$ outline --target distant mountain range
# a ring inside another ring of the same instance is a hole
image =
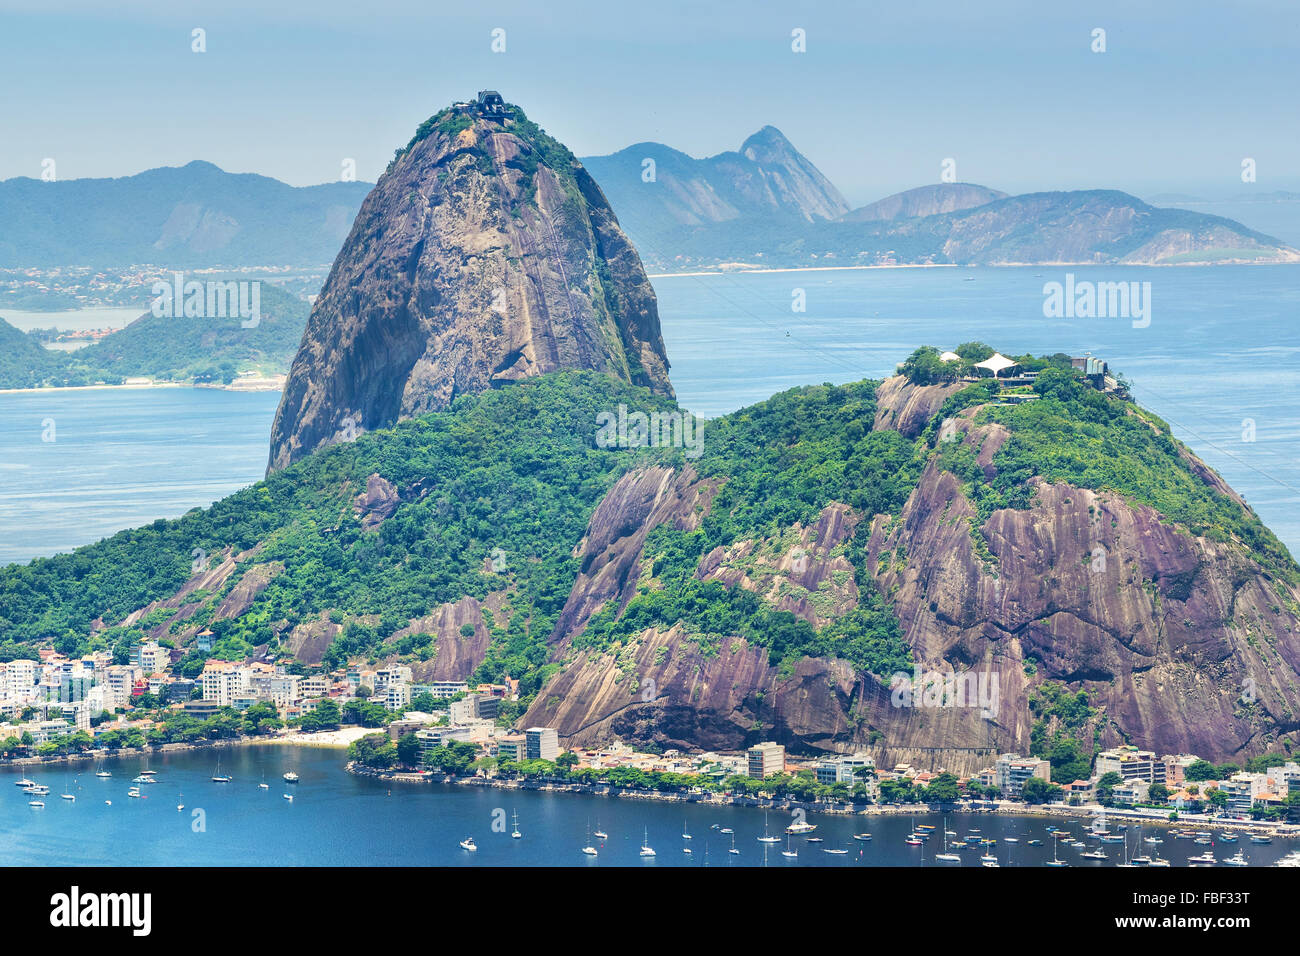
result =
[[[1151,264],[1300,261],[1300,253],[1281,241],[1230,219],[1185,209],[1161,207],[1116,190],[1059,191],[1014,196],[970,182],[923,185],[852,210],[838,189],[773,126],[765,126],[732,151],[698,159],[660,143],[639,143],[615,153],[580,160],[600,187],[648,268],[664,272],[729,265],[760,267],[915,264]],[[210,163],[193,162],[183,167],[154,169],[131,177],[47,183],[25,178],[0,181],[0,268],[84,265],[103,267],[147,263],[174,268],[317,265],[334,260],[372,184],[355,182],[296,187],[259,175],[226,173]],[[1161,198],[1172,205],[1195,201],[1172,193]],[[1272,193],[1275,202],[1291,194]]]
[[[211,163],[195,161],[181,167],[164,167],[116,179],[77,179],[50,183],[28,178],[0,181],[0,267],[109,266],[149,263],[179,268],[264,264],[309,265],[332,262],[371,184],[342,182],[297,188],[266,176],[227,173]]]
[[[664,272],[729,265],[777,267],[895,264],[1147,264],[1300,261],[1300,254],[1280,241],[1225,218],[1178,209],[1159,208],[1118,190],[1048,192],[1013,196],[989,187],[967,183],[938,183],[909,190],[851,210],[839,192],[779,131],[769,125],[747,139],[738,152],[698,160],[658,143],[641,143],[607,156],[582,159],[601,186],[648,267]]]

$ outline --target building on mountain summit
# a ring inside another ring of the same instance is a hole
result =
[[[479,91],[475,105],[476,112],[481,116],[488,118],[499,119],[511,118],[514,114],[507,106],[501,94],[494,90]]]

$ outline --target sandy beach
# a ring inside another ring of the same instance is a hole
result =
[[[278,744],[346,748],[353,742],[369,734],[385,734],[384,728],[347,727],[336,731],[323,731],[311,733],[301,732],[263,738],[248,738],[245,742],[250,745],[263,744]]]

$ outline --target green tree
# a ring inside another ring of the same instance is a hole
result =
[[[402,735],[397,742],[396,749],[399,762],[406,766],[413,767],[418,766],[420,761],[421,743],[414,732]]]
[[[1025,783],[1022,789],[1022,799],[1028,804],[1042,804],[1053,800],[1061,793],[1061,788],[1055,784],[1051,784],[1037,777],[1031,777]]]
[[[303,717],[301,725],[302,731],[311,732],[330,730],[336,730],[340,727],[341,715],[337,702],[330,698],[325,698],[317,703],[314,709]]]
[[[936,776],[926,789],[926,798],[930,801],[936,803],[952,803],[956,801],[960,792],[957,777],[951,773],[945,772]]]

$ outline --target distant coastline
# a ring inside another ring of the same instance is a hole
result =
[[[1012,262],[988,264],[916,263],[787,267],[752,267],[747,264],[736,263],[737,268],[725,268],[726,263],[712,269],[682,272],[646,273],[649,279],[733,275],[795,273],[807,272],[912,269],[972,269],[1035,268],[1163,268],[1277,265],[1297,265],[1297,259],[1275,259],[1228,260],[1208,262],[1120,263],[1076,262]]]
[[[0,760],[0,767],[23,767],[56,766],[91,763],[104,759],[115,759],[194,751],[228,749],[245,746],[264,745],[277,745],[319,747],[345,750],[354,741],[368,734],[379,732],[376,728],[346,727],[336,731],[304,732],[259,736],[246,736],[201,742],[177,742],[139,748],[119,748],[106,751],[93,750],[61,755],[23,757]]]
[[[172,382],[168,381],[123,383],[116,385],[101,384],[82,386],[46,386],[31,388],[0,388],[0,394],[15,394],[107,390],[139,390],[181,388],[206,389],[236,392],[260,392],[283,391],[285,375],[278,375],[267,378],[248,379],[243,383],[220,384]]]

